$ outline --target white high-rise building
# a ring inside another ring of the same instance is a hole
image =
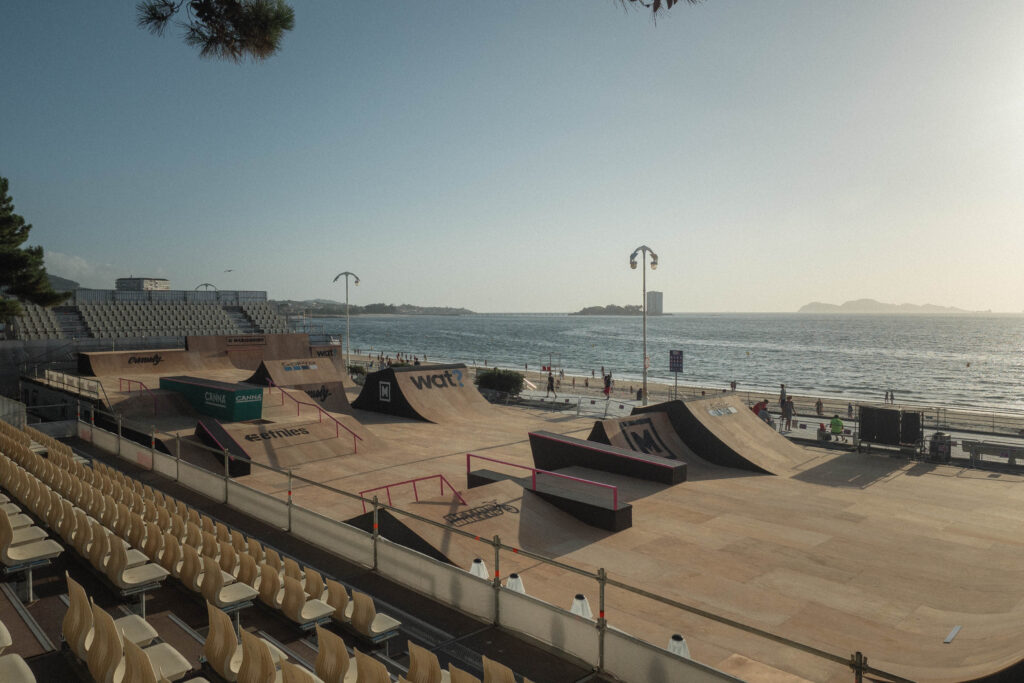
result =
[[[646,304],[647,308],[647,313],[650,315],[663,315],[663,293],[660,291],[648,291]]]

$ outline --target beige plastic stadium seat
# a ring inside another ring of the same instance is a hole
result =
[[[516,683],[515,676],[511,669],[501,664],[482,655],[482,661],[484,673],[484,683]]]
[[[354,606],[350,599],[347,591],[343,585],[332,579],[327,579],[327,603],[333,607],[332,619],[337,622],[343,624],[350,622],[353,608]]]
[[[457,667],[450,663],[448,669],[451,683],[481,683],[480,679]]]
[[[448,672],[442,671],[437,656],[428,650],[408,640],[408,649],[410,660],[409,670],[405,677],[410,683],[440,683],[449,681]]]
[[[82,586],[75,581],[65,571],[69,600],[69,606],[62,623],[62,634],[69,647],[78,658],[84,662],[93,637],[93,614],[87,595]],[[115,626],[118,634],[123,636],[124,640],[143,646],[147,645],[157,638],[157,631],[144,619],[138,615],[130,615],[115,620]]]
[[[242,629],[241,634],[243,656],[237,679],[239,683],[266,683],[275,679],[276,669],[269,648],[265,642]]]
[[[318,625],[316,629],[317,642],[319,649],[315,663],[316,675],[326,683],[355,683],[357,676],[357,667],[351,662],[343,640],[336,634]]]
[[[401,622],[388,615],[377,613],[372,600],[368,595],[352,590],[352,600],[354,604],[351,620],[352,626],[359,633],[372,639],[394,630],[401,626]]]
[[[281,662],[282,683],[325,683],[321,679],[298,665],[287,662]]]
[[[112,543],[111,550],[105,573],[113,583],[120,588],[128,590],[151,584],[162,582],[170,574],[166,569],[156,563],[148,563],[129,568],[127,566],[127,554],[123,545],[120,540],[115,538]]]
[[[314,624],[327,620],[334,611],[333,607],[319,599],[308,599],[299,581],[290,576],[284,576],[284,594],[281,609],[284,614],[295,623],[308,628],[312,628]]]
[[[0,656],[0,681],[7,683],[36,683],[36,678],[22,657],[16,654]]]
[[[385,666],[380,662],[368,655],[362,653],[357,648],[353,648],[354,657],[357,669],[357,674],[356,683],[391,683],[390,676]]]
[[[201,583],[201,593],[209,602],[220,608],[229,607],[250,601],[257,597],[258,593],[255,589],[241,582],[235,582],[225,586],[225,574],[216,561],[208,556],[204,556],[202,561],[204,570]],[[234,580],[229,573],[227,576]]]
[[[0,514],[0,559],[6,567],[13,567],[39,561],[51,559],[58,556],[63,550],[63,546],[51,539],[28,542],[17,545],[12,545],[14,531],[7,514]]]
[[[0,620],[0,654],[2,654],[6,648],[11,645],[13,641],[10,632],[4,623]]]

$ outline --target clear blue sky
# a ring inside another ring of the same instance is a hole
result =
[[[101,288],[128,274],[167,277],[177,289],[209,281],[224,289],[267,289],[272,298],[345,298],[333,275],[351,269],[364,280],[351,301],[465,306],[478,311],[571,311],[588,305],[640,303],[640,273],[628,269],[628,254],[644,242],[660,253],[660,268],[648,274],[648,288],[663,290],[669,311],[788,311],[814,300],[837,303],[859,297],[1019,312],[1024,306],[1024,1],[709,1],[697,7],[679,5],[654,23],[644,11],[625,11],[613,0],[482,2],[430,0],[295,2],[296,24],[279,55],[259,64],[203,60],[175,34],[157,38],[135,26],[134,2],[6,2],[0,20],[0,174],[9,178],[17,212],[34,225],[30,242],[45,247],[50,271]]]

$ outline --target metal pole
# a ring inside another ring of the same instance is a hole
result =
[[[292,528],[292,508],[293,504],[292,489],[292,471],[290,468],[288,471],[288,530],[290,532]]]
[[[648,405],[648,399],[647,394],[648,390],[647,379],[648,375],[647,362],[647,318],[646,295],[646,251],[643,251],[641,260],[643,296],[642,294],[643,332],[643,390],[642,406]]]
[[[347,273],[345,277],[346,297],[346,335],[345,339],[346,357],[346,372],[350,362],[350,336],[349,303],[349,278]]]
[[[493,578],[494,596],[494,607],[495,611],[494,624],[500,627],[500,590],[501,586],[500,577],[500,551],[501,543],[499,535],[493,536],[494,562],[494,574]]]
[[[377,542],[379,535],[378,497],[375,495],[372,502],[373,504],[373,524],[372,528],[373,548],[373,570],[378,570],[378,551]]]
[[[227,504],[228,500],[229,461],[230,455],[226,448],[222,451],[224,460],[224,503]]]
[[[598,646],[598,671],[603,671],[604,667],[605,651],[605,635],[607,628],[607,623],[605,615],[605,595],[607,575],[605,568],[598,568],[599,595],[599,610],[597,624],[599,637]]]

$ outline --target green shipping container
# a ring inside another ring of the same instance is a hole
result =
[[[200,378],[184,376],[160,377],[160,389],[178,392],[201,414],[213,417],[222,422],[237,422],[262,418],[262,389],[248,384],[235,384]]]

